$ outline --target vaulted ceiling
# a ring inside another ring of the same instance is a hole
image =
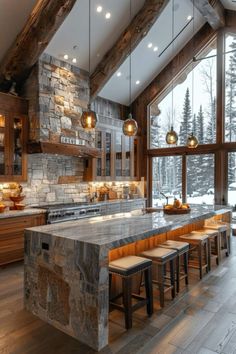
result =
[[[131,83],[132,101],[139,95],[150,82],[188,41],[199,28],[203,25],[206,20],[193,5],[193,0],[170,0],[155,23],[147,34],[133,51],[131,57]],[[91,72],[95,69],[107,51],[111,48],[130,22],[130,0],[91,0]],[[77,66],[88,71],[89,53],[89,21],[88,0],[77,0],[72,10],[54,36],[45,51],[55,57],[63,60],[64,55],[68,55],[67,61],[71,62],[75,57]],[[37,0],[21,0],[19,5],[19,0],[0,0],[0,61],[22,28]],[[113,74],[99,93],[103,97],[124,104],[129,105],[130,56],[123,63]],[[146,0],[131,0],[132,19],[144,5]],[[236,9],[236,3],[232,0],[220,0],[226,9]],[[102,12],[97,11],[98,6],[102,6]],[[110,13],[110,18],[106,18],[106,13]],[[171,43],[173,36],[177,39]]]

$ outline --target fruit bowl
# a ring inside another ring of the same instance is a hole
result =
[[[163,209],[164,213],[169,215],[182,214],[186,214],[190,213],[191,209],[192,208],[171,208],[167,209],[164,207]]]
[[[24,210],[25,208],[25,204],[17,203],[15,203],[15,206],[17,210]]]
[[[24,200],[25,196],[23,195],[19,195],[21,196],[10,196],[11,201],[15,202],[13,203],[18,203]]]

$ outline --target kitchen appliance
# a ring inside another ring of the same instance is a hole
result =
[[[89,217],[102,215],[101,214],[101,207],[100,205],[96,205],[89,203],[84,202],[80,203],[74,203],[56,204],[52,204],[40,206],[41,209],[45,209],[46,211],[46,220],[47,224],[51,224],[58,223],[66,221],[76,220]]]

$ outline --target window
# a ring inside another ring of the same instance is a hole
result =
[[[225,58],[225,142],[236,142],[236,36],[230,35],[226,35],[225,40],[225,53],[226,51]]]
[[[187,200],[189,203],[200,204],[214,204],[214,155],[210,154],[202,154],[200,155],[193,155],[187,157]]]
[[[182,156],[168,156],[166,157],[157,157],[152,159],[152,196],[153,206],[160,206],[167,202],[165,196],[173,200],[174,197],[178,198],[182,197]]]
[[[187,136],[193,131],[199,140],[199,144],[212,143],[216,142],[216,56],[215,41],[208,50],[207,55],[201,54],[201,58],[197,59],[195,68],[191,71],[181,74],[173,84],[173,98],[171,87],[150,106],[149,133],[149,145],[150,149],[157,148],[172,147],[166,144],[165,139],[166,134],[173,121],[174,129],[178,134],[179,138],[178,145],[182,146],[186,144]],[[172,98],[174,108],[172,111]]]
[[[232,152],[228,154],[228,204],[232,206],[235,206],[236,204],[236,153],[234,152]]]

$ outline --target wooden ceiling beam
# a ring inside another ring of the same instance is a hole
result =
[[[225,10],[220,0],[191,0],[194,5],[210,25],[214,30],[216,30],[220,28],[225,26]]]
[[[76,0],[38,0],[27,22],[6,54],[3,60],[0,64],[0,90],[7,92],[14,81],[19,87],[29,74],[31,69],[37,61],[52,38],[75,4]]]
[[[146,0],[144,5],[132,20],[128,26],[121,35],[113,46],[105,55],[92,74],[90,80],[90,95],[92,101],[98,94],[106,83],[114,73],[121,65],[130,54],[130,40],[131,42],[131,51],[133,51],[141,41],[147,34],[160,15],[167,4],[170,0]]]

